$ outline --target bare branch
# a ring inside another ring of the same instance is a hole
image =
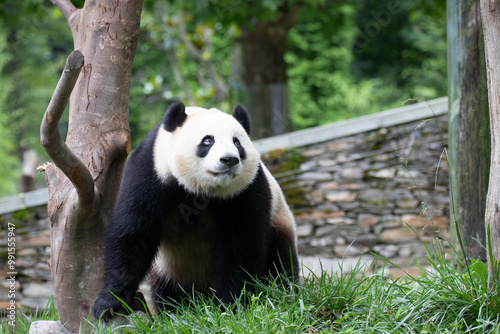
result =
[[[42,121],[41,130],[41,143],[45,150],[52,159],[54,163],[70,180],[76,189],[79,196],[81,207],[94,203],[94,181],[89,171],[81,161],[69,148],[64,142],[58,130],[58,123],[63,112],[69,100],[69,98],[78,78],[81,69],[84,63],[84,57],[80,51],[74,51],[69,55],[64,69]]]
[[[61,12],[66,18],[68,21],[70,17],[77,9],[69,0],[68,0],[51,0],[51,1]]]

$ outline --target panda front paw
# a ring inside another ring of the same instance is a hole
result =
[[[119,299],[115,296],[107,289],[103,289],[99,295],[93,306],[93,310],[92,311],[95,318],[103,320],[107,322],[113,316],[115,311],[116,312],[124,309]]]

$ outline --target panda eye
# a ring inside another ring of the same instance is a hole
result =
[[[201,144],[205,146],[210,146],[214,144],[214,138],[211,136],[205,136],[202,140]]]
[[[234,137],[233,140],[234,145],[238,148],[242,147],[241,146],[241,144],[238,138]]]

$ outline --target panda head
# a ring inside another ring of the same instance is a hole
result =
[[[167,109],[155,141],[154,154],[155,170],[160,180],[167,182],[172,175],[188,192],[214,198],[229,198],[235,196],[245,189],[253,180],[257,172],[260,159],[260,155],[253,145],[249,138],[250,126],[249,115],[245,108],[238,104],[233,114],[229,115],[216,109],[205,109],[197,107],[186,107],[181,103],[174,103]]]

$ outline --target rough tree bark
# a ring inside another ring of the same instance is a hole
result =
[[[82,10],[75,8],[69,0],[52,0],[67,19],[73,35],[76,52],[71,55],[42,122],[41,131],[41,143],[54,162],[45,169],[50,196],[48,211],[51,227],[51,257],[50,264],[60,322],[71,332],[79,332],[97,295],[104,285],[104,232],[119,185],[122,170],[131,145],[128,123],[128,107],[131,69],[138,38],[142,0],[109,1],[87,0]],[[70,114],[66,144],[62,139],[57,129],[58,122],[71,93]]]
[[[252,138],[261,138],[284,133],[291,130],[291,122],[289,112],[287,76],[287,65],[284,58],[288,33],[297,20],[300,9],[298,5],[290,7],[283,5],[279,10],[276,19],[268,21],[252,20],[249,25],[241,25],[241,34],[237,56],[234,62],[236,79],[244,85],[241,100],[251,113],[252,133]]]
[[[483,38],[480,14],[479,0],[475,0],[464,2],[460,0],[448,0],[448,49],[449,71],[448,75],[449,121],[450,195],[451,194],[453,215],[459,228],[462,243],[468,258],[486,260],[486,253],[483,247],[486,239],[485,235],[484,222],[490,162],[489,116],[486,73]],[[451,228],[455,248],[460,249],[456,229]]]
[[[490,117],[491,143],[491,162],[485,219],[486,224],[491,224],[491,236],[492,254],[493,258],[489,257],[488,263],[497,263],[500,258],[500,60],[498,56],[500,53],[500,0],[481,0],[480,3],[485,46],[486,63],[488,83],[488,94]]]

